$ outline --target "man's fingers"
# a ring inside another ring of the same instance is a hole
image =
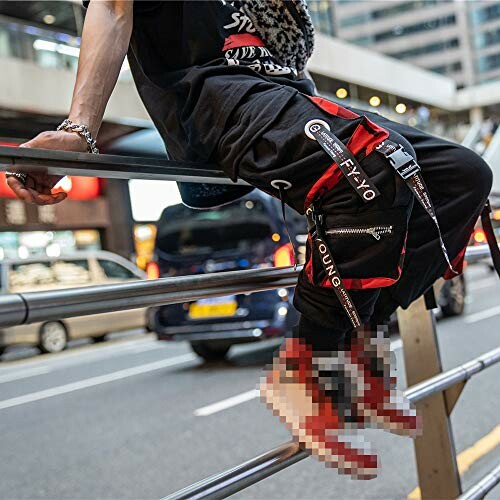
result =
[[[49,195],[53,198],[52,199],[54,204],[59,203],[63,201],[67,198],[67,193],[63,192],[59,192],[57,193]]]
[[[20,180],[15,177],[7,177],[7,183],[10,188],[18,198],[26,202],[31,203],[35,203],[30,192],[24,185]]]
[[[39,205],[50,205],[55,204],[61,202],[66,199],[67,195],[66,193],[44,194],[36,191],[32,189],[28,189],[33,199],[33,202]]]
[[[61,202],[66,199],[67,195],[66,193],[44,194],[25,186],[21,181],[14,177],[9,177],[7,180],[8,185],[17,197],[25,202],[32,203],[39,205],[52,205]]]

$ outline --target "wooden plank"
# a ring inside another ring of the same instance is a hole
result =
[[[450,499],[458,497],[461,493],[461,483],[456,461],[456,456],[450,420],[448,414],[446,401],[443,393],[438,393],[416,404],[422,417],[424,429],[423,435],[415,439],[415,450],[419,482],[422,499]],[[441,373],[442,369],[433,316],[425,307],[425,302],[422,296],[406,310],[398,310],[399,328],[403,345],[407,383],[410,386]]]
[[[465,386],[466,380],[455,385],[444,391],[446,406],[449,417],[452,411],[456,404]]]

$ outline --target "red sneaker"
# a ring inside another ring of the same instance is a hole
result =
[[[312,351],[309,346],[297,338],[288,338],[285,342],[273,364],[261,383],[261,398],[279,419],[285,423],[293,435],[306,450],[330,467],[334,467],[344,474],[348,474],[357,479],[370,479],[376,477],[378,463],[376,455],[368,449],[367,443],[359,436],[346,434],[347,429],[351,430],[358,427],[355,416],[351,414],[352,408],[348,401],[337,404],[340,399],[343,387],[337,392],[321,383],[320,379],[325,377],[325,370],[315,365]],[[338,397],[336,402],[332,397],[335,393]]]
[[[346,362],[346,368],[351,371],[352,379],[356,381],[355,387],[357,412],[368,423],[392,433],[414,438],[422,433],[422,423],[414,405],[405,397],[404,393],[396,388],[396,377],[391,373],[390,340],[379,330],[376,335],[369,331],[357,330],[352,336],[346,355],[350,362]]]

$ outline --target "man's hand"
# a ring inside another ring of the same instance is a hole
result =
[[[90,2],[86,16],[82,36],[78,69],[70,111],[68,117],[73,123],[86,124],[93,138],[97,137],[107,103],[118,78],[130,41],[133,24],[133,2],[128,0],[101,0]],[[52,193],[51,190],[62,177],[36,172],[22,172],[28,175],[25,186],[17,177],[9,177],[7,182],[17,197],[27,202],[43,205],[58,203],[67,198],[65,193]],[[25,147],[85,152],[87,151],[86,143],[78,134],[65,131],[55,131],[53,132],[44,132],[21,146]]]
[[[49,205],[61,202],[67,197],[67,194],[62,192],[56,193],[51,192],[52,188],[61,180],[62,176],[51,175],[41,172],[23,172],[27,174],[27,179],[25,185],[17,177],[8,177],[6,182],[18,198],[26,202],[41,205]],[[20,145],[20,147],[49,149],[82,152],[87,152],[86,141],[77,134],[65,131],[48,131],[41,133],[31,140],[25,143]]]

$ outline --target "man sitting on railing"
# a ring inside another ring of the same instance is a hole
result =
[[[126,53],[141,97],[174,159],[218,163],[232,179],[240,178],[282,200],[309,219],[307,260],[296,288],[294,302],[302,317],[292,336],[286,340],[260,386],[263,398],[304,447],[328,465],[359,479],[375,477],[378,459],[355,432],[371,425],[404,435],[415,436],[420,426],[415,411],[397,390],[389,369],[387,338],[377,329],[399,305],[406,307],[445,273],[449,278],[461,272],[465,247],[491,187],[492,177],[488,166],[472,151],[369,112],[346,108],[315,96],[313,83],[299,74],[312,51],[313,31],[302,0],[257,2],[217,1],[132,2],[107,0],[90,2],[83,32],[79,66],[69,117],[55,132],[44,132],[22,146],[26,147],[97,152],[94,140]],[[62,202],[66,195],[50,193],[60,177],[41,174],[13,172],[7,182],[20,199],[41,205]],[[194,190],[192,186],[181,186],[187,203],[198,207],[227,202],[249,191],[241,187]]]

